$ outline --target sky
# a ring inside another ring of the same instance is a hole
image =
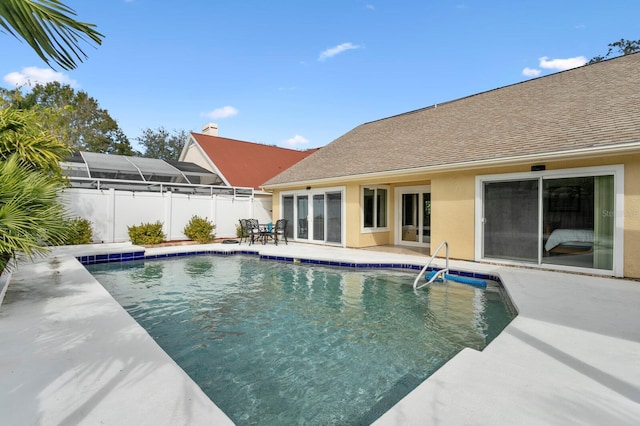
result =
[[[116,120],[134,146],[145,128],[200,132],[207,122],[218,123],[219,136],[301,150],[324,146],[361,124],[583,65],[594,56],[607,54],[608,44],[623,39],[640,40],[640,0],[497,0],[414,0],[388,1],[364,0],[283,1],[108,0],[94,1],[62,0],[77,13],[77,20],[93,23],[105,37],[101,46],[81,45],[89,57],[73,71],[51,70],[24,42],[0,32],[0,86],[8,88],[58,80],[90,95]]]

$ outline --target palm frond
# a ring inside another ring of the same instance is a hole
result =
[[[18,252],[26,254],[30,258],[46,251],[46,246],[61,243],[66,237],[68,230],[64,222],[65,211],[58,199],[58,193],[62,186],[60,181],[52,180],[47,174],[24,167],[16,156],[12,156],[5,161],[0,162],[0,263],[4,263]]]
[[[81,47],[81,42],[100,45],[104,36],[96,30],[96,25],[82,22],[73,19],[76,15],[75,11],[57,0],[0,0],[0,27],[13,36],[24,39],[45,62],[51,67],[51,61],[67,71],[76,68],[77,62],[81,62],[88,57]]]
[[[43,129],[34,110],[17,110],[13,108],[0,109],[0,160],[6,159],[13,154],[17,155],[23,162],[31,168],[60,174],[59,162],[72,152],[71,148]]]

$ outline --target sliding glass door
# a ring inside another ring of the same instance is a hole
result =
[[[479,177],[478,188],[481,192],[481,206],[477,217],[481,240],[480,255],[482,259],[501,259],[538,264],[550,264],[573,268],[584,268],[610,271],[622,268],[621,263],[616,267],[615,242],[622,239],[622,218],[616,218],[616,193],[622,193],[621,186],[616,188],[617,176],[623,176],[622,166],[611,166],[539,173],[535,177],[530,174],[513,174],[509,180],[502,176]]]
[[[286,231],[287,238],[293,238],[294,236],[295,213],[294,204],[294,195],[288,195],[283,197],[282,198],[282,218],[287,220]]]
[[[538,262],[538,180],[523,180],[521,181],[486,182],[483,189],[484,193],[484,248],[483,257],[509,259],[523,261]]]
[[[542,253],[544,263],[600,269],[613,269],[614,202],[613,176],[601,176],[575,177],[556,179],[545,179],[543,197],[543,233],[544,245]]]
[[[320,241],[324,241],[325,229],[325,209],[324,194],[317,194],[313,196],[313,240]]]
[[[321,189],[311,191],[305,190],[298,193],[289,193],[281,195],[283,218],[288,219],[288,236],[294,236],[295,240],[321,243],[342,244],[343,240],[343,191],[335,189]]]
[[[325,194],[327,199],[326,212],[327,219],[326,223],[326,242],[340,244],[342,241],[342,192],[329,192]]]
[[[299,239],[308,239],[308,196],[304,195],[305,196],[297,196],[297,219],[298,217],[297,226],[297,233],[296,237]]]

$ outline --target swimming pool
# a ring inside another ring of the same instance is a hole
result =
[[[416,273],[379,269],[333,268],[264,260],[251,256],[198,256],[86,266],[92,273],[222,410],[237,424],[368,424],[381,415],[464,347],[483,349],[514,317],[496,286],[481,289],[458,283],[437,284],[415,293],[411,287]]]

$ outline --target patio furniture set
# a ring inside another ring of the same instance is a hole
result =
[[[257,219],[239,219],[241,230],[240,245],[244,239],[250,245],[260,241],[263,245],[264,244],[271,240],[277,245],[279,240],[284,240],[286,245],[288,243],[286,226],[287,228],[287,219],[279,219],[274,224],[271,222],[261,225]]]

